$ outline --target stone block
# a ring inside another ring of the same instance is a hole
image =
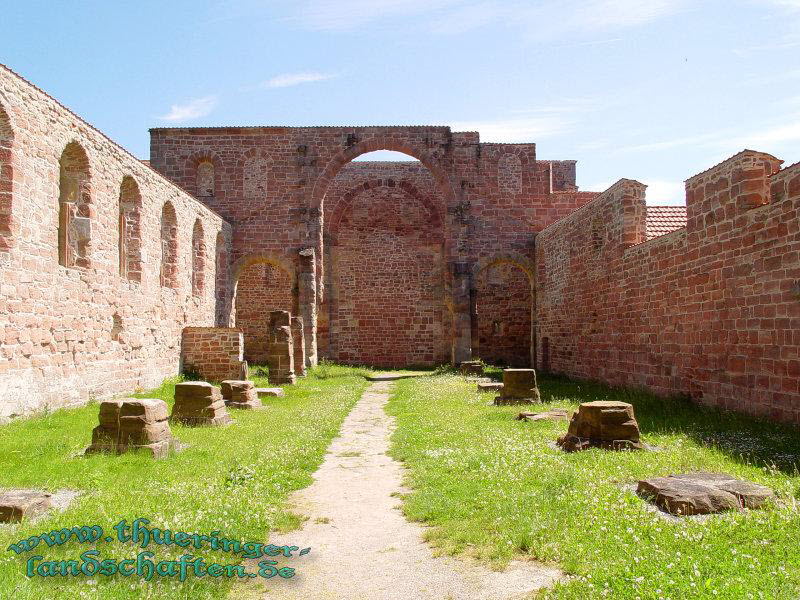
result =
[[[567,451],[578,451],[593,447],[616,450],[629,449],[643,449],[638,424],[635,419],[632,405],[624,402],[606,401],[593,401],[595,402],[582,403],[572,417],[567,434],[558,439],[557,444]]]
[[[269,370],[268,379],[271,384],[276,385],[294,384],[296,380],[294,361],[294,353],[293,336],[291,328],[291,314],[287,311],[271,311],[270,318],[267,358]]]
[[[664,511],[678,515],[689,515],[708,514],[745,508],[755,509],[761,507],[770,499],[774,497],[774,492],[769,488],[754,483],[741,480],[725,474],[702,472],[661,477],[638,481],[637,494],[660,507]]]
[[[262,408],[263,405],[256,391],[254,382],[245,380],[228,380],[221,383],[221,392],[226,405],[231,408],[236,408],[248,410]]]
[[[33,517],[49,510],[52,506],[51,494],[35,490],[9,490],[0,492],[0,523],[18,523],[24,519]]]
[[[119,454],[132,451],[144,451],[156,458],[166,457],[175,445],[167,419],[168,411],[166,403],[159,399],[124,398],[102,401],[99,411],[99,425],[92,430],[92,444],[86,449],[86,454],[101,453],[112,453]]]
[[[484,372],[484,366],[482,362],[478,361],[465,361],[460,363],[459,367],[461,375],[468,376],[482,376]]]
[[[256,392],[259,398],[268,397],[285,397],[285,391],[281,388],[256,388]]]
[[[232,420],[227,412],[224,400],[219,389],[206,382],[184,382],[176,385],[175,394],[175,401],[170,420],[190,426],[215,426],[231,424]]]
[[[503,384],[494,382],[479,382],[477,385],[478,392],[502,392],[503,388]]]
[[[559,421],[565,421],[569,419],[568,412],[565,410],[557,409],[553,410],[540,412],[520,412],[516,419],[519,420],[525,420],[534,422],[542,420]]]

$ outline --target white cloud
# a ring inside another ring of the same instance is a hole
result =
[[[334,79],[337,75],[317,72],[299,72],[297,73],[290,73],[278,75],[264,82],[261,87],[272,88],[281,88],[290,87],[306,83],[310,83]]]
[[[463,4],[463,0],[309,0],[301,5],[296,17],[308,28],[318,30],[350,30],[371,22],[386,18],[417,15],[431,12],[438,9]]]
[[[184,104],[172,104],[170,110],[166,115],[159,117],[162,120],[167,121],[180,122],[199,118],[208,115],[216,106],[218,101],[217,97],[212,95],[192,100]]]

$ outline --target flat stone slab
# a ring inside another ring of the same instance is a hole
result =
[[[525,404],[536,404],[540,402],[540,398],[536,397],[526,397],[528,398],[519,397],[497,396],[494,400],[493,404],[496,406],[505,406]]]
[[[559,421],[565,421],[569,419],[568,411],[559,409],[540,412],[520,412],[516,419],[519,420],[525,420],[534,422],[542,420]]]
[[[285,391],[279,387],[274,388],[256,388],[256,392],[259,398],[268,397],[285,397]]]
[[[382,374],[371,375],[366,377],[367,381],[380,382],[390,381],[394,381],[402,379],[418,377],[426,375],[426,373],[407,373],[403,374],[387,373],[380,373]]]
[[[479,382],[477,385],[478,392],[501,392],[503,389],[503,384],[498,382]]]
[[[18,489],[0,492],[0,523],[17,523],[23,520],[23,518],[32,518],[49,510],[52,506],[52,494],[35,490]]]
[[[711,514],[731,510],[740,510],[744,508],[758,509],[774,496],[773,490],[764,486],[743,480],[724,474],[699,472],[695,473],[667,476],[638,481],[637,494],[651,502],[666,512],[675,515],[692,515]]]

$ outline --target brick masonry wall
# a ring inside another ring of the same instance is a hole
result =
[[[356,162],[346,166],[333,181],[325,198],[324,211],[324,233],[327,268],[326,295],[320,318],[323,357],[352,364],[372,364],[387,367],[442,364],[449,361],[448,337],[444,329],[445,297],[445,272],[443,258],[443,229],[444,203],[436,194],[434,181],[427,169],[417,162],[395,163]]]
[[[41,409],[81,403],[91,398],[104,398],[159,384],[166,377],[178,373],[181,333],[185,325],[213,325],[215,308],[215,259],[217,235],[230,240],[231,229],[222,218],[138,160],[41,91],[4,67],[0,67],[0,420]],[[82,206],[80,216],[88,218],[86,251],[88,266],[73,269],[59,265],[59,201],[62,184],[60,160],[69,143],[87,158],[88,181],[79,180]],[[160,285],[161,215],[166,202],[170,204],[177,218],[175,288]],[[195,222],[200,222],[207,256],[202,263],[204,284],[192,295],[192,234]],[[123,223],[140,229],[128,238],[128,248],[138,250],[140,260],[120,260],[119,236]],[[124,208],[133,202],[137,215],[120,218],[120,197]],[[121,274],[121,261],[126,264],[131,276]]]
[[[496,263],[478,272],[475,284],[475,315],[474,319],[477,337],[473,342],[474,355],[488,363],[518,367],[529,367],[531,363],[531,327],[533,303],[530,278],[521,268],[512,263]]]
[[[206,381],[222,381],[231,379],[238,380],[242,376],[244,340],[242,330],[227,328],[205,327],[186,327],[182,333],[181,356],[182,370],[196,372]]]
[[[453,279],[453,273],[471,273],[474,265],[505,256],[524,263],[533,263],[535,233],[594,198],[596,194],[576,191],[574,161],[537,161],[534,144],[481,144],[477,132],[453,132],[447,127],[411,126],[382,127],[274,127],[162,128],[151,130],[151,165],[190,193],[204,193],[201,199],[233,225],[232,265],[259,257],[268,262],[285,265],[288,272],[297,273],[299,250],[310,247],[316,249],[318,307],[322,327],[328,328],[327,285],[333,283],[328,271],[331,252],[325,247],[329,194],[343,168],[356,156],[376,150],[392,150],[406,153],[419,160],[433,182],[435,205],[441,209],[443,304],[448,307],[441,319],[442,347],[449,347],[452,360],[469,359],[470,347],[469,302],[455,298],[465,284]],[[355,348],[339,346],[337,352],[355,352]],[[366,303],[368,289],[360,289]],[[394,281],[384,290],[390,295]]]
[[[295,315],[295,293],[292,275],[279,266],[268,263],[261,262],[251,264],[242,269],[237,280],[235,299],[235,326],[244,332],[245,359],[251,364],[266,365],[267,358],[270,312],[278,310],[288,311]]]
[[[556,372],[621,385],[643,386],[663,395],[686,394],[703,403],[800,424],[800,164],[778,172],[780,161],[763,153],[745,151],[687,181],[687,227],[644,243],[644,186],[624,179],[577,212],[543,230],[537,240],[538,363]]]

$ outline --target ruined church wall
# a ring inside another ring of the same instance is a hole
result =
[[[586,206],[545,229],[537,239],[538,366],[571,376],[603,381],[614,385],[641,386],[662,395],[689,395],[701,403],[800,424],[800,164],[778,171],[780,162],[769,155],[746,151],[686,181],[688,226],[644,243],[644,185],[623,179]]]
[[[4,138],[0,164],[2,200],[5,224],[0,252],[0,420],[48,407],[56,408],[158,385],[166,377],[178,373],[181,332],[185,325],[214,325],[216,284],[215,257],[218,242],[229,245],[231,230],[222,218],[156,173],[40,90],[2,66],[0,73],[0,113],[7,116],[7,131],[0,126]],[[70,143],[84,151],[88,164],[87,200],[83,215],[90,221],[85,267],[62,267],[59,256],[60,158]],[[119,249],[121,187],[125,176],[138,188],[138,232],[130,242],[138,255],[129,277],[121,275]],[[169,249],[176,254],[170,273],[175,287],[161,286],[162,208],[170,202],[177,222],[168,232],[175,237]]]
[[[151,165],[219,213],[233,225],[233,272],[243,262],[258,260],[279,266],[297,274],[299,250],[311,247],[317,251],[316,271],[321,343],[326,344],[330,251],[325,247],[326,215],[340,177],[352,166],[347,164],[360,154],[383,149],[403,152],[419,159],[433,184],[436,205],[441,208],[442,255],[444,278],[443,299],[446,309],[441,319],[442,347],[449,347],[455,361],[470,359],[469,293],[473,285],[473,266],[490,263],[498,257],[512,257],[528,266],[533,262],[535,233],[594,198],[596,194],[578,191],[575,182],[575,161],[537,161],[535,144],[483,144],[476,132],[453,132],[447,127],[412,126],[382,127],[265,127],[161,128],[151,130]],[[396,281],[390,281],[384,291],[390,309]],[[355,348],[338,347],[347,353]]]

